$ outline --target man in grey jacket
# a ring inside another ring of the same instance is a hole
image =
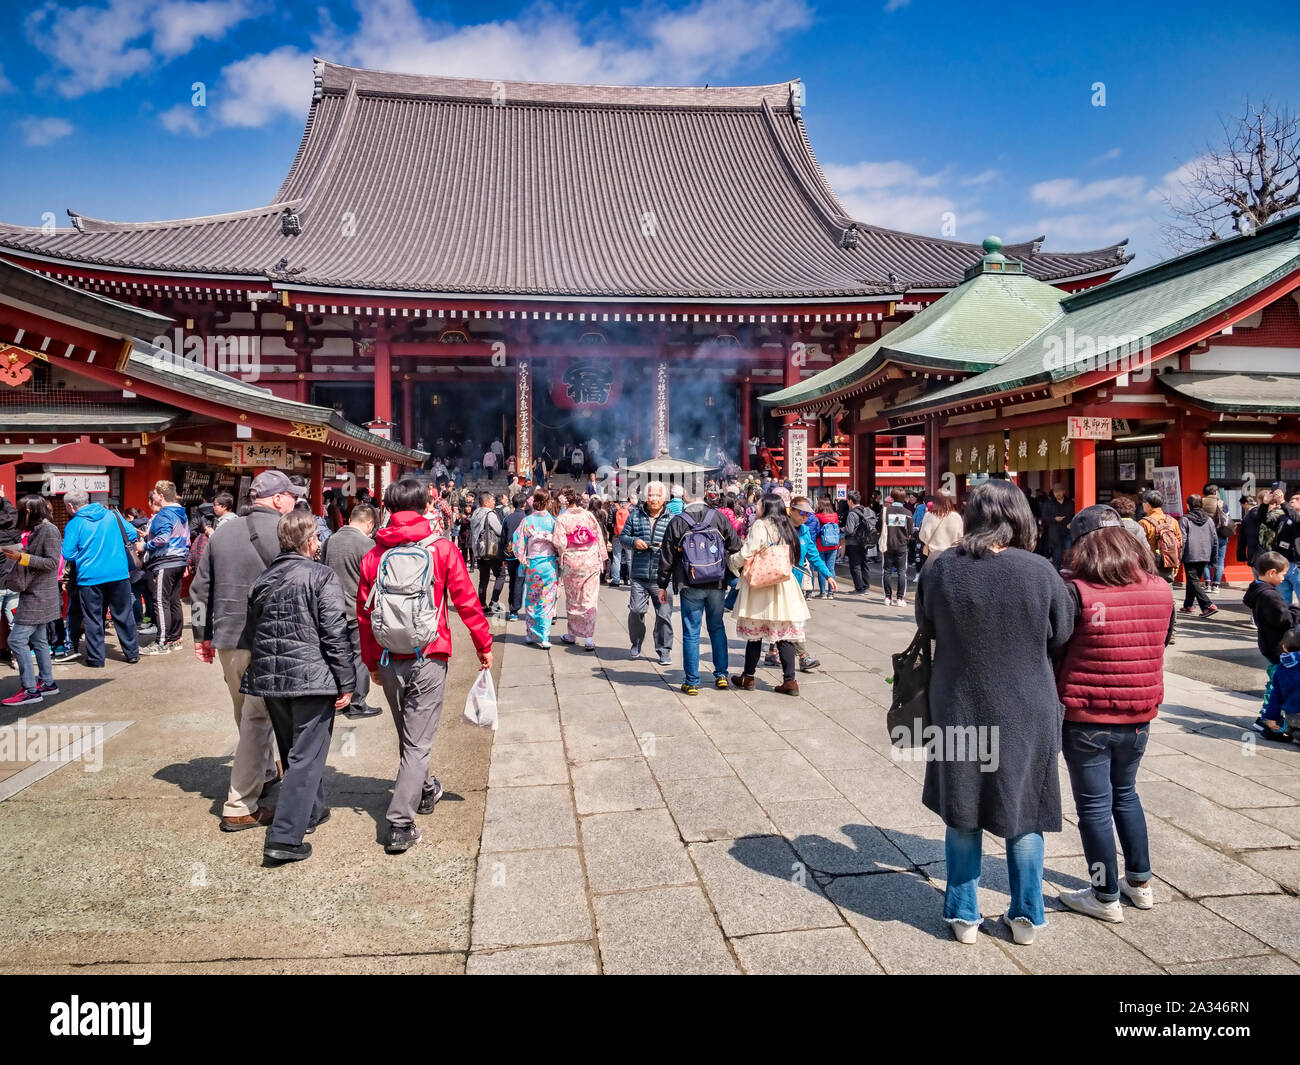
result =
[[[203,662],[219,661],[232,700],[239,736],[231,772],[231,781],[220,824],[222,831],[234,832],[272,823],[275,809],[258,805],[265,788],[279,780],[282,770],[276,759],[272,722],[263,699],[241,694],[239,685],[252,655],[245,638],[248,593],[255,580],[279,553],[278,525],[281,515],[291,512],[305,489],[292,483],[284,473],[272,470],[258,475],[250,487],[250,513],[227,522],[215,530],[195,572],[190,588],[191,614],[196,657]]]
[[[1199,604],[1202,618],[1207,618],[1218,612],[1218,607],[1211,602],[1205,589],[1205,577],[1217,556],[1219,539],[1215,524],[1203,508],[1203,498],[1199,495],[1190,495],[1187,500],[1187,511],[1179,520],[1183,543],[1182,560],[1184,564],[1186,591],[1181,613],[1192,614],[1194,601]]]
[[[364,503],[353,507],[348,524],[331,536],[322,550],[322,561],[336,573],[343,590],[344,604],[357,674],[357,679],[351,702],[344,712],[350,719],[376,716],[382,713],[382,708],[369,706],[366,700],[370,687],[369,674],[362,661],[357,620],[357,592],[362,558],[376,545],[372,535],[378,518],[374,508]]]

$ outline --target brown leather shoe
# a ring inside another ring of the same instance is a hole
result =
[[[788,681],[784,681],[779,685],[775,686],[773,690],[775,693],[792,696],[797,696],[799,693],[798,683],[792,679]]]
[[[755,680],[753,676],[749,675],[737,675],[731,677],[731,684],[735,687],[742,690],[749,691],[753,690],[755,686]]]
[[[224,832],[236,832],[269,825],[274,821],[275,807],[259,807],[256,814],[233,817],[222,816],[220,823],[220,829]]]

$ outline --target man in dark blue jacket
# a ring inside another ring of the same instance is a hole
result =
[[[654,646],[660,665],[670,665],[673,640],[672,617],[673,606],[671,592],[662,603],[658,594],[659,549],[673,516],[666,508],[666,490],[663,482],[653,482],[646,486],[644,503],[630,510],[618,542],[632,553],[629,581],[630,590],[628,624],[631,657],[638,658],[642,652],[642,645],[646,632],[645,615],[652,602],[655,608]]]

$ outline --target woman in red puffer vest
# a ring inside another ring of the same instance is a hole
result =
[[[1059,896],[1068,908],[1111,923],[1124,921],[1121,894],[1140,909],[1152,908],[1151,867],[1145,818],[1135,785],[1138,768],[1148,740],[1150,723],[1163,699],[1163,658],[1173,628],[1174,606],[1169,585],[1158,575],[1151,550],[1125,530],[1117,510],[1098,504],[1080,511],[1070,523],[1070,546],[1062,573],[1076,603],[1075,630],[1057,666],[1057,690],[1064,707],[1062,750],[1069,772],[1092,887]],[[1113,834],[1118,834],[1125,860],[1125,877],[1119,878]]]

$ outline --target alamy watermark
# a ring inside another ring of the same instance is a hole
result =
[[[901,725],[891,730],[891,757],[896,761],[978,762],[981,772],[989,773],[996,772],[1000,763],[999,726],[926,725],[918,717],[910,725]]]
[[[148,361],[159,368],[175,370],[202,369],[228,373],[238,373],[245,381],[256,381],[259,375],[261,360],[261,337],[245,335],[203,335],[187,333],[178,326],[171,335],[163,334],[155,337],[152,342],[154,349],[148,356]]]
[[[81,761],[86,772],[98,772],[103,765],[104,726],[100,724],[29,725],[24,717],[14,725],[0,727],[0,763],[13,762],[31,763],[49,761],[65,763]]]
[[[1050,372],[1068,371],[1073,374],[1103,370],[1120,374],[1128,374],[1133,381],[1147,381],[1151,375],[1152,350],[1149,336],[1119,335],[1095,335],[1087,333],[1077,333],[1069,326],[1062,335],[1051,335],[1043,339],[1043,368]]]

